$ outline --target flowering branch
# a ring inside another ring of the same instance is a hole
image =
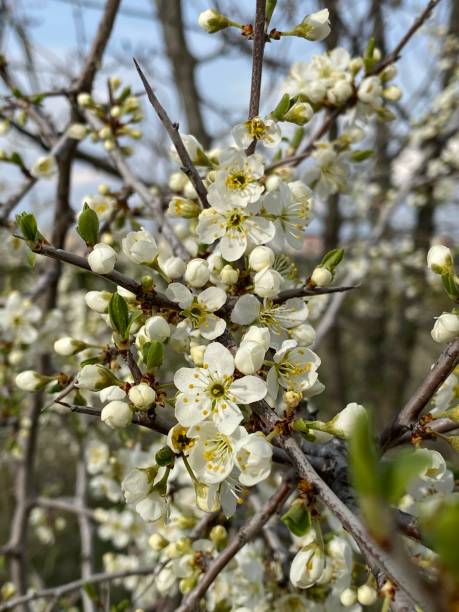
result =
[[[187,595],[181,605],[177,608],[176,612],[190,612],[194,610],[208,589],[220,573],[246,543],[252,540],[257,536],[273,514],[277,512],[285,501],[292,490],[292,485],[287,478],[270,498],[263,508],[258,512],[238,531],[237,535],[215,560],[211,563],[195,589]]]

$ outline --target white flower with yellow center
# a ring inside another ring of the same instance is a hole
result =
[[[211,244],[220,239],[219,247],[222,255],[227,261],[236,261],[245,253],[249,244],[256,245],[264,244],[274,238],[276,229],[273,222],[257,214],[260,209],[260,203],[248,204],[245,208],[241,208],[222,198],[219,202],[215,203],[214,207],[203,210],[200,215],[197,229],[199,240],[205,244]]]
[[[38,338],[38,332],[34,325],[38,323],[41,317],[41,309],[26,298],[23,298],[17,291],[13,291],[8,297],[3,308],[0,311],[0,328],[6,339],[11,340],[15,340],[20,343],[31,344]]]
[[[214,182],[209,186],[208,193],[208,200],[210,205],[217,208],[219,203],[225,201],[230,207],[245,207],[249,203],[257,201],[264,189],[258,180],[263,176],[264,170],[263,164],[259,156],[255,154],[249,157],[242,151],[233,149],[221,156],[220,161],[220,167],[216,172]]]
[[[242,437],[247,436],[246,430],[242,427],[238,427],[230,434],[225,434],[220,431],[213,422],[205,422],[191,428],[186,434],[196,440],[189,454],[189,464],[198,480],[208,485],[220,483],[229,476],[235,463],[235,449],[237,444]]]
[[[239,480],[242,485],[248,486],[252,486],[260,482],[268,477],[271,471],[272,451],[272,446],[261,432],[248,434],[236,443],[235,452],[235,461],[236,465],[240,471]]]
[[[268,328],[270,332],[270,346],[276,349],[280,348],[283,341],[288,339],[289,331],[294,329],[303,324],[308,317],[308,307],[301,298],[291,298],[280,304],[274,304],[270,299],[265,299],[263,304],[253,294],[247,294],[240,297],[236,303],[231,314],[231,321],[239,325],[251,325],[256,324]]]
[[[275,121],[268,119],[263,119],[259,117],[255,117],[251,119],[235,126],[232,131],[232,135],[237,146],[242,149],[246,149],[254,140],[262,142],[267,147],[274,147],[278,145],[281,139],[281,131],[278,125]]]
[[[281,182],[276,190],[270,192],[263,197],[262,203],[263,209],[267,212],[267,216],[274,221],[276,232],[274,246],[282,249],[289,246],[295,249],[299,249],[303,247],[304,231],[310,221],[312,206],[312,195],[310,190],[305,184],[300,181],[295,181],[287,185]]]
[[[305,391],[311,389],[318,379],[318,375],[317,370],[321,362],[320,358],[312,350],[302,347],[298,347],[295,340],[287,340],[282,343],[281,349],[276,352],[274,356],[274,364],[268,373],[269,385],[280,386],[288,390]]]
[[[177,302],[182,309],[182,313],[193,329],[198,331],[201,336],[208,340],[212,340],[218,337],[224,333],[226,326],[226,321],[213,313],[218,310],[225,304],[227,297],[225,291],[219,288],[211,287],[203,291],[197,296],[193,295],[189,289],[180,283],[171,283],[166,292],[166,296],[172,301]]]
[[[179,391],[175,406],[175,415],[180,424],[186,427],[191,427],[197,425],[205,420],[212,420],[221,433],[230,435],[244,418],[238,404],[249,404],[264,398],[267,391],[266,383],[260,378],[250,375],[234,380],[234,374],[235,366],[233,357],[229,350],[220,343],[215,342],[208,345],[204,354],[203,368],[179,368],[174,377],[174,383]]]

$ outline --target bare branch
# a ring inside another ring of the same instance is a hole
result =
[[[183,165],[183,170],[191,182],[203,206],[208,208],[207,191],[202,180],[193,163],[183,142],[178,129],[178,124],[173,124],[170,119],[167,113],[159,101],[135,58],[133,60],[143,84],[149,100],[154,109],[169,135],[173,143],[179,157]]]
[[[416,422],[420,414],[430,401],[436,391],[454,369],[459,362],[459,339],[452,342],[445,348],[424,380],[399,413],[393,422],[381,435],[381,444],[384,450],[397,443],[397,438],[399,438],[409,426]]]
[[[266,0],[256,0],[256,7],[255,28],[252,55],[252,71],[249,110],[248,118],[251,119],[257,116],[259,112],[264,51],[266,31]],[[246,151],[247,155],[253,154],[256,147],[256,140],[253,140]]]

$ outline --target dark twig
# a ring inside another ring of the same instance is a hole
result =
[[[149,100],[154,109],[169,135],[172,141],[183,166],[183,170],[193,185],[202,204],[205,208],[209,206],[207,199],[207,191],[202,180],[193,163],[183,142],[178,129],[178,124],[172,123],[167,113],[159,101],[135,58],[133,60],[143,84]]]
[[[280,303],[292,298],[299,297],[308,297],[326,294],[340,293],[352,290],[358,287],[360,285],[351,285],[347,286],[310,288],[303,286],[303,287],[286,290],[280,293],[277,298],[273,299],[273,303]]]

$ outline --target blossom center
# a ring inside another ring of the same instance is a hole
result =
[[[238,170],[237,171],[229,173],[226,179],[226,185],[229,189],[241,191],[248,185],[249,181],[249,177],[242,172],[242,171]]]
[[[213,382],[209,388],[209,392],[210,396],[214,399],[218,399],[224,396],[225,394],[225,388],[223,384],[219,382]]]
[[[244,218],[243,214],[241,212],[237,211],[233,211],[229,216],[227,220],[227,226],[230,228],[239,228]]]
[[[246,122],[247,129],[250,135],[254,139],[259,140],[263,139],[266,132],[266,125],[260,118],[256,118]]]

